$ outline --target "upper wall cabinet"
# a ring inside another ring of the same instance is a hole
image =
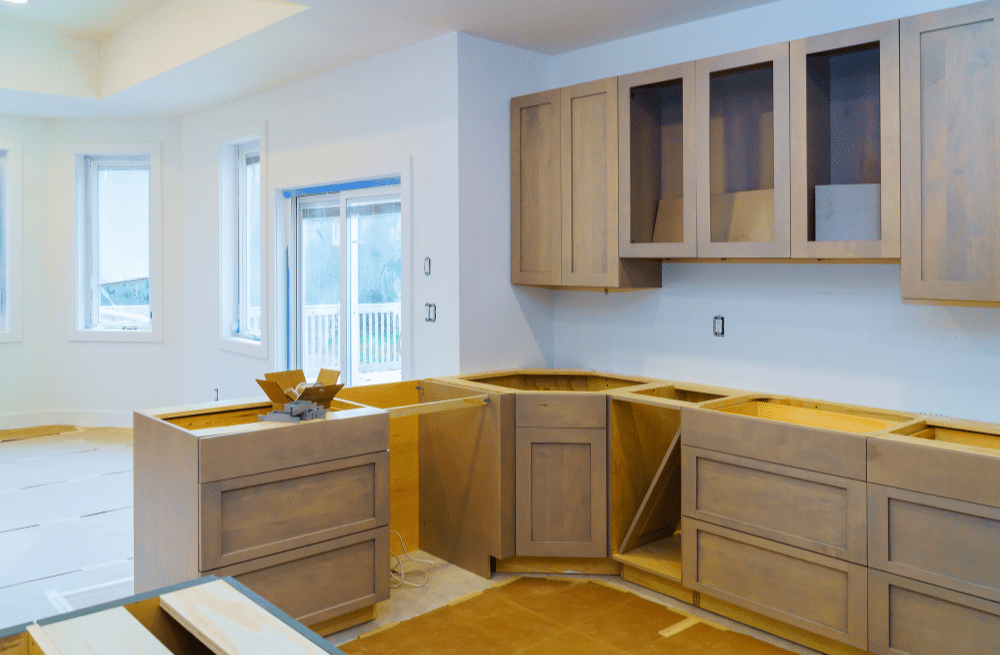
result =
[[[900,246],[899,127],[899,70],[898,21],[893,21],[790,42],[791,252],[792,258],[871,259],[898,259]]]
[[[651,288],[661,286],[661,266],[659,262],[618,259],[618,90],[616,77],[511,100],[512,283],[557,287],[590,288]]]
[[[697,255],[695,154],[697,130],[696,125],[695,63],[689,62],[620,77],[618,81],[619,109],[619,255],[625,257],[666,258],[693,258]]]
[[[998,132],[998,28],[1000,5],[992,0],[900,20],[902,207],[901,287],[903,299],[978,302],[1000,302],[1000,175]]]
[[[698,256],[710,258],[786,258],[790,256],[789,225],[789,52],[787,42],[697,61],[697,222]]]

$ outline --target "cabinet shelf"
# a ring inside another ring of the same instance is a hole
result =
[[[679,528],[672,536],[653,542],[644,545],[625,553],[615,553],[612,558],[627,565],[659,577],[676,582],[680,582],[682,573],[681,532]]]

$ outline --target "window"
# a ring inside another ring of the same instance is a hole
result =
[[[77,336],[115,338],[132,333],[138,337],[123,337],[127,340],[159,340],[159,315],[155,301],[159,298],[158,279],[153,273],[159,269],[159,146],[126,146],[116,150],[111,146],[74,153],[77,190],[77,270],[78,297],[76,319]]]
[[[9,139],[0,139],[0,342],[20,341],[21,335],[20,307],[21,229],[21,141]]]
[[[266,185],[266,123],[262,122],[235,128],[219,144],[220,294],[220,349],[263,358],[268,356],[269,317],[273,314],[266,305],[268,283]]]

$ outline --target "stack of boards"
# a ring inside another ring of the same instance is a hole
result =
[[[115,606],[99,608],[51,618],[0,633],[0,652],[4,655],[78,655],[99,653],[103,655],[177,655],[192,653],[214,653],[218,655],[324,655],[342,652],[249,591],[231,578],[221,579],[212,576],[177,587],[128,599]]]

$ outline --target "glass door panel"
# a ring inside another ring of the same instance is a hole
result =
[[[341,212],[341,200],[338,193],[315,196],[301,196],[296,201],[299,296],[296,308],[298,332],[297,363],[309,380],[315,378],[321,368],[341,369],[341,243],[342,239]]]

